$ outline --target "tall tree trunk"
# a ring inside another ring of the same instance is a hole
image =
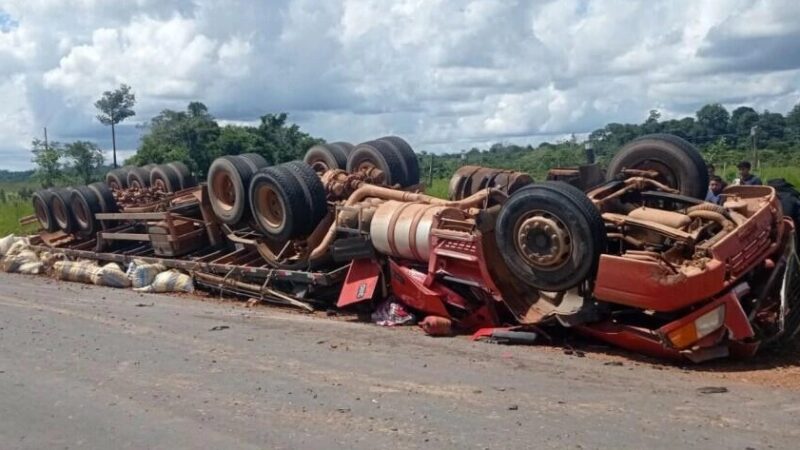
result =
[[[113,160],[113,164],[114,168],[117,168],[116,146],[115,141],[115,126],[113,122],[113,120],[111,124],[112,132],[112,136]]]

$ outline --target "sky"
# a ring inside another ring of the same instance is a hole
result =
[[[94,101],[104,92],[126,82],[137,95],[136,115],[118,128],[118,147],[124,157],[137,148],[142,123],[165,109],[183,109],[191,101],[202,101],[222,123],[254,123],[265,113],[285,112],[307,132],[330,141],[343,140],[355,143],[394,133],[407,139],[417,151],[446,152],[499,142],[536,143],[589,132],[611,122],[642,122],[652,108],[660,110],[663,118],[690,116],[704,103],[719,102],[732,109],[743,104],[786,114],[800,99],[800,1],[713,0],[705,1],[562,0],[552,1],[475,0],[0,0],[0,169],[17,170],[31,168],[29,144],[47,128],[51,141],[92,140],[105,149],[111,148],[110,131],[95,119]]]

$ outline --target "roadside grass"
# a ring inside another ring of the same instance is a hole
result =
[[[33,214],[33,208],[30,201],[23,201],[14,197],[4,202],[0,202],[0,238],[10,234],[19,234],[23,231],[19,224],[19,219],[25,216]]]

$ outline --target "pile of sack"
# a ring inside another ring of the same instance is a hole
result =
[[[133,287],[135,291],[156,293],[179,292],[194,293],[194,284],[191,276],[176,270],[169,270],[161,264],[148,263],[138,260],[131,262],[125,271],[119,264],[112,262],[101,265],[92,260],[69,261],[64,259],[64,255],[45,251],[38,253],[31,248],[27,238],[11,235],[0,239],[0,269],[9,273],[37,274],[50,272],[56,279],[119,288]]]

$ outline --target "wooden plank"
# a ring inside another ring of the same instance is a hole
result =
[[[138,213],[99,213],[95,214],[95,218],[99,220],[164,220],[167,214],[166,212],[142,212]]]
[[[101,232],[100,235],[101,239],[110,240],[118,240],[141,241],[147,241],[149,242],[151,238],[149,234],[131,233],[119,233]]]

